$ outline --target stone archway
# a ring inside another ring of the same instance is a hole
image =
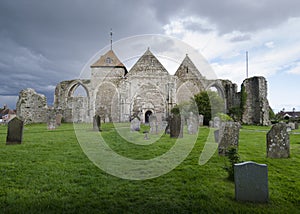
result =
[[[145,113],[145,123],[149,123],[149,119],[153,112],[151,110],[147,110]]]

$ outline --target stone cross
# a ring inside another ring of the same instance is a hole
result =
[[[286,124],[284,123],[279,123],[274,125],[273,125],[271,129],[267,134],[267,157],[274,158],[288,158],[290,155],[290,142]]]
[[[7,134],[6,145],[20,144],[22,143],[23,131],[24,122],[17,117],[14,118],[8,122],[8,129]]]
[[[244,163],[234,164],[234,170],[235,192],[235,197],[237,201],[259,202],[261,203],[268,202],[269,197],[268,184],[268,172],[267,165],[263,164],[258,164],[254,162],[249,161]]]

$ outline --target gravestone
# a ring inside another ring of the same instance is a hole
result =
[[[291,130],[295,130],[295,123],[291,122],[290,122],[287,124],[288,128],[289,126]]]
[[[56,117],[56,125],[59,126],[61,125],[62,118],[62,114],[57,114]]]
[[[24,122],[17,117],[14,118],[8,122],[8,128],[6,141],[6,145],[20,144],[22,143],[23,131]]]
[[[148,133],[148,131],[147,131],[142,132],[146,135],[144,135],[144,140],[149,140]]]
[[[254,162],[249,161],[244,163],[234,164],[234,170],[235,192],[235,197],[237,201],[258,202],[263,203],[268,202],[269,195],[268,186],[268,170],[266,164],[258,164]]]
[[[56,114],[55,109],[51,108],[50,107],[47,111],[47,126],[48,130],[52,130],[56,129]]]
[[[196,117],[197,116],[192,113],[194,112],[190,112],[190,115],[187,121],[187,126],[189,135],[190,134],[197,134],[198,130],[198,123],[199,125],[198,118]]]
[[[151,134],[158,134],[159,130],[158,129],[157,117],[156,116],[151,114],[149,117],[150,131]]]
[[[218,133],[218,137],[217,141],[218,145],[218,151],[219,155],[225,155],[227,151],[230,147],[235,147],[236,149],[238,148],[239,136],[240,125],[238,122],[234,122],[228,121],[230,122],[224,122],[222,123]]]
[[[221,124],[221,119],[218,117],[214,117],[213,122],[213,127],[216,128],[220,128]]]
[[[199,126],[203,126],[204,121],[204,117],[201,113],[199,116]]]
[[[140,131],[140,121],[136,116],[131,122],[130,130],[133,131]]]
[[[93,130],[96,131],[101,131],[101,119],[100,115],[95,115],[93,118]]]
[[[181,115],[179,114],[174,114],[170,116],[169,124],[170,130],[170,137],[173,138],[182,138],[183,136],[183,124],[184,124],[181,118]]]
[[[297,122],[295,122],[295,129],[299,129],[299,126]]]
[[[55,130],[56,128],[56,122],[52,120],[50,121],[48,121],[47,126],[48,130]]]
[[[267,157],[274,158],[288,158],[290,155],[290,142],[286,124],[284,123],[279,123],[274,125],[273,125],[271,129],[267,134]]]
[[[209,127],[212,128],[214,127],[214,124],[212,120],[210,120],[209,123]]]

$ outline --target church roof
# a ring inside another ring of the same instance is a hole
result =
[[[202,77],[201,73],[199,71],[187,54],[186,55],[186,56],[179,67],[175,73],[175,76],[181,77],[186,76],[184,77],[191,76]]]
[[[116,55],[113,50],[109,50],[109,51],[100,57],[95,63],[90,66],[91,68],[98,67],[123,67],[125,68],[124,64],[120,61]]]
[[[153,54],[148,48],[147,50],[138,60],[133,66],[129,72],[128,74],[132,74],[142,72],[145,74],[151,74],[149,73],[156,74],[160,73],[169,74],[168,72],[160,62]]]

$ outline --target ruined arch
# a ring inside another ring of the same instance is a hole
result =
[[[217,92],[220,97],[221,97],[224,102],[224,112],[227,112],[227,102],[225,94],[225,90],[222,84],[218,81],[214,81],[212,82],[206,87],[206,91],[210,90],[215,91]]]
[[[95,95],[94,103],[95,109],[95,114],[99,114],[104,123],[105,122],[119,122],[120,120],[120,109],[119,92],[117,88],[113,83],[109,82],[102,82],[97,88]]]
[[[196,94],[200,92],[200,90],[198,86],[194,83],[191,81],[187,81],[180,85],[176,92],[176,98],[177,104],[190,101],[191,98]]]

